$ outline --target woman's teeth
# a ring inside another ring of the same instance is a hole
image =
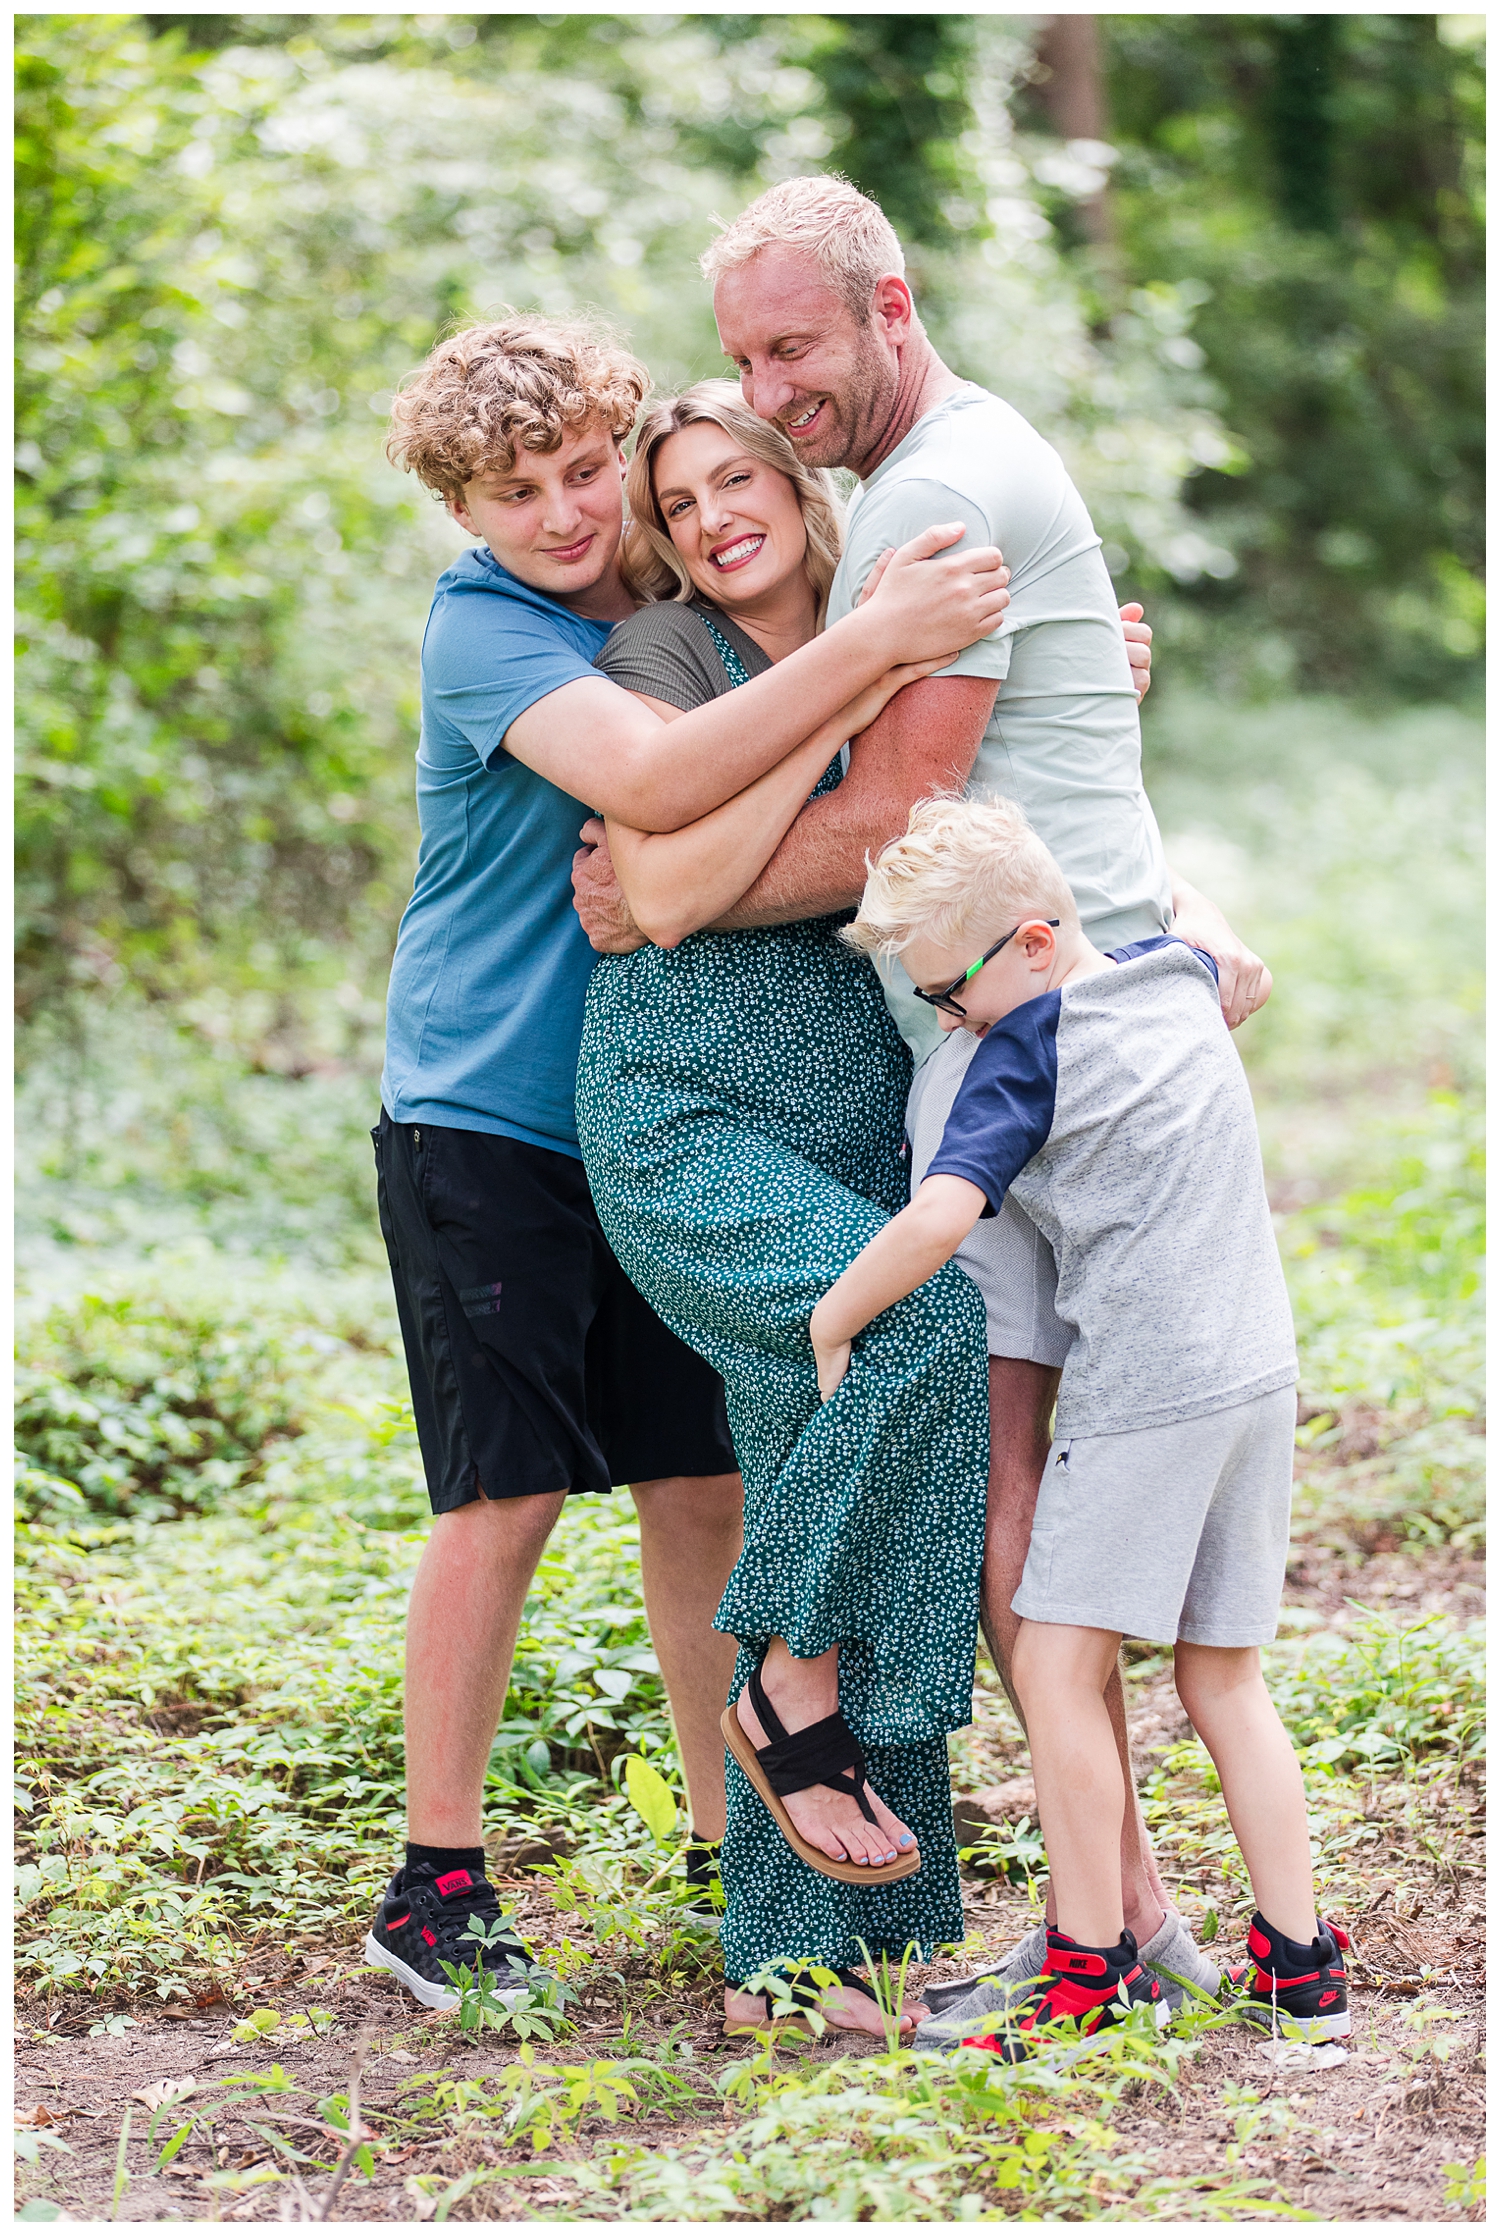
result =
[[[726,548],[712,554],[712,564],[721,568],[737,564],[758,552],[765,540],[764,536],[754,536],[743,539]]]

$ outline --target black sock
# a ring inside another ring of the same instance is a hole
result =
[[[695,1830],[690,1830],[689,1837],[689,1846],[696,1847],[712,1851],[716,1850],[722,1846],[722,1837],[718,1839],[710,1839]]]
[[[1065,1935],[1056,1927],[1050,1931],[1082,1953],[1098,1956],[1114,1968],[1121,1970],[1128,1968],[1137,1958],[1138,1952],[1133,1939],[1122,1939],[1112,1946],[1082,1944]]]
[[[485,1854],[482,1846],[463,1848],[430,1846],[408,1842],[406,1846],[405,1872],[411,1876],[437,1878],[456,1870],[467,1869],[476,1880],[485,1877]]]

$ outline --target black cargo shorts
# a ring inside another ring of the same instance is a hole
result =
[[[719,1375],[662,1323],[625,1276],[602,1234],[581,1160],[505,1136],[395,1121],[383,1110],[374,1138],[380,1219],[392,1271],[432,1511],[446,1512],[485,1496],[498,1499],[561,1491],[604,1492],[614,1484],[731,1473],[737,1468]]]

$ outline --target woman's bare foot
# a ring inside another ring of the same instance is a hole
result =
[[[871,1825],[853,1798],[827,1786],[815,1785],[781,1798],[800,1836],[834,1861],[874,1866],[892,1863],[915,1846],[914,1836],[870,1788],[866,1795],[878,1821]],[[804,1661],[794,1658],[782,1640],[773,1639],[760,1673],[760,1682],[788,1733],[800,1731],[838,1709],[838,1649]],[[748,1685],[737,1702],[736,1713],[743,1729],[757,1750],[771,1741],[753,1710]]]
[[[884,2039],[887,2020],[872,1995],[840,1984],[824,1993],[817,2006],[831,2031],[852,2031]],[[725,2022],[732,2026],[762,2026],[771,2024],[767,1997],[726,1986],[724,2000]],[[899,2027],[901,2041],[909,2041],[919,2023],[931,2015],[926,2005],[914,1996],[903,1998]]]

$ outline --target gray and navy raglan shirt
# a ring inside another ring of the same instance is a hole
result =
[[[1166,1424],[1225,1409],[1296,1381],[1297,1363],[1292,1318],[1268,1207],[1251,1094],[1220,1009],[1213,959],[1169,936],[1115,949],[1105,969],[1037,997],[988,1029],[969,1065],[927,1175],[958,1175],[984,1191],[990,1217],[1009,1191],[1053,1247],[1058,1267],[1056,1313],[1075,1332],[1061,1379],[1055,1434],[1082,1437]]]

